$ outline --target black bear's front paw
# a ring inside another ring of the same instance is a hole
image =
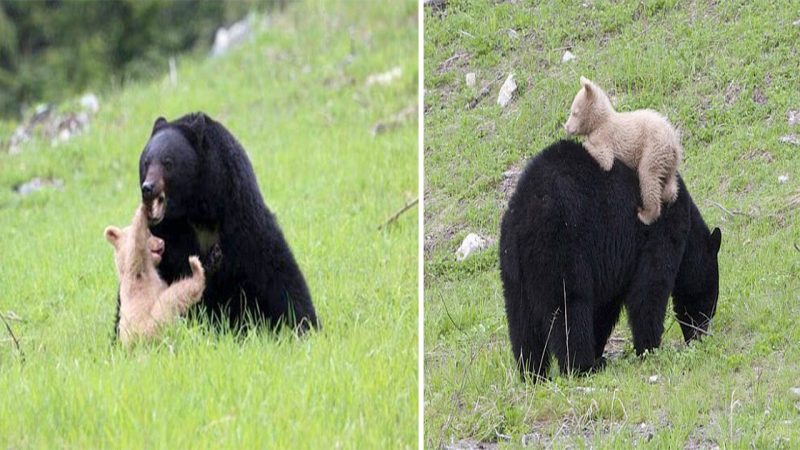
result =
[[[595,373],[604,369],[607,363],[607,361],[605,357],[604,356],[600,356],[600,357],[596,359],[593,366],[591,372]]]
[[[207,275],[212,274],[219,270],[222,264],[223,256],[221,248],[218,242],[210,248],[208,252],[205,256],[203,262],[204,269]]]

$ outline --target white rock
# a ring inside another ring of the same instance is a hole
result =
[[[519,35],[517,31],[513,29],[508,29],[508,34],[509,38],[515,39],[519,38]]]
[[[517,88],[517,84],[515,82],[513,73],[511,73],[506,79],[501,88],[498,97],[497,102],[501,107],[505,107],[509,103],[513,96],[513,95]]]
[[[577,58],[576,57],[571,51],[568,50],[563,54],[562,59],[562,63],[565,63],[573,60]]]
[[[463,261],[472,254],[485,249],[487,246],[487,240],[474,233],[470,233],[465,238],[456,252],[456,257],[458,261]]]
[[[233,24],[228,28],[222,27],[217,30],[211,52],[213,56],[218,56],[225,53],[234,46],[242,42],[249,36],[251,31],[248,18],[245,18]]]
[[[369,75],[366,81],[366,85],[369,86],[377,84],[387,86],[385,85],[389,85],[397,79],[402,76],[402,69],[399,67],[395,67],[390,70],[382,73]]]
[[[782,184],[787,182],[789,178],[788,175],[787,175],[783,174],[785,175],[781,175],[778,177],[778,181],[781,185]]]
[[[800,145],[800,139],[797,135],[793,134],[788,134],[790,135],[785,135],[779,138],[780,143],[786,143],[796,145]]]
[[[469,72],[471,73],[467,73],[465,77],[465,81],[467,86],[471,87],[475,86],[476,82],[476,74],[473,72]]]
[[[44,188],[54,188],[60,191],[63,187],[63,181],[56,179],[44,179],[37,177],[19,186],[15,189],[18,194],[25,196],[38,191]]]
[[[793,23],[794,26],[800,26],[800,19],[799,19],[795,21]]]
[[[651,383],[652,384],[657,382],[659,378],[659,376],[657,375],[653,375],[648,378],[649,383]]]
[[[578,386],[580,387],[575,387],[575,390],[579,392],[587,394],[590,393],[594,392],[596,389],[592,387],[584,387]]]
[[[800,399],[800,387],[793,387],[789,389],[790,394],[795,397],[799,399]]]
[[[96,113],[99,109],[99,101],[96,95],[91,93],[85,95],[80,98],[80,104],[83,109],[88,111],[92,113]]]
[[[787,114],[787,121],[789,126],[794,126],[798,124],[800,124],[800,111],[796,110],[789,110]]]

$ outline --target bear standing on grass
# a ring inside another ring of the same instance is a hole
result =
[[[614,164],[610,172],[604,172],[580,143],[561,141],[547,148],[532,160],[522,174],[502,221],[499,247],[500,265],[512,351],[523,377],[536,379],[547,376],[551,355],[555,356],[562,372],[585,372],[600,367],[605,345],[624,305],[629,319],[635,351],[639,355],[660,345],[668,299],[673,295],[673,309],[687,342],[706,333],[716,309],[719,278],[717,256],[721,241],[720,229],[710,232],[682,182],[675,202],[665,207],[659,220],[646,227],[630,212],[640,200],[636,173],[623,164]]]
[[[156,119],[151,136],[140,157],[140,178],[142,199],[146,207],[151,232],[166,241],[166,247],[159,269],[160,276],[170,283],[189,274],[188,255],[199,255],[207,273],[207,284],[201,302],[213,320],[229,324],[235,330],[252,324],[289,325],[301,332],[319,325],[306,282],[274,216],[264,203],[250,162],[243,148],[225,127],[200,112],[169,122],[162,118]]]

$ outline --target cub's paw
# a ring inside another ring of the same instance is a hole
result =
[[[677,182],[673,182],[665,185],[664,190],[663,188],[661,199],[667,203],[670,204],[674,203],[677,199],[678,195],[678,189]]]
[[[204,277],[204,270],[202,264],[197,256],[189,256],[189,262],[192,272],[192,276],[195,277],[197,276]]]
[[[645,225],[650,225],[657,219],[659,215],[659,211],[648,210],[638,207],[637,212],[638,219]]]
[[[599,161],[601,167],[604,171],[609,172],[613,167],[614,159],[613,155],[607,156],[603,155],[603,159]]]

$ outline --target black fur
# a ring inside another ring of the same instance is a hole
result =
[[[675,203],[664,207],[661,217],[649,227],[637,220],[636,208],[641,204],[636,173],[617,160],[610,172],[604,172],[580,144],[572,141],[562,141],[552,145],[531,160],[521,176],[502,221],[499,247],[501,272],[512,351],[523,377],[539,378],[547,375],[551,354],[555,356],[562,372],[586,372],[600,367],[605,345],[624,305],[628,315],[636,351],[639,355],[660,345],[668,299],[673,293],[673,306],[687,342],[705,332],[715,312],[718,293],[718,270],[717,257],[721,236],[717,228],[711,234],[681,179],[679,196]]]
[[[152,135],[140,157],[140,183],[153,180],[154,175],[162,178],[167,200],[166,214],[161,222],[150,227],[153,234],[165,240],[165,251],[158,270],[163,279],[170,283],[191,273],[187,256],[199,254],[208,272],[202,303],[213,319],[226,321],[235,329],[247,326],[249,320],[274,326],[282,322],[303,331],[319,325],[306,282],[274,216],[264,203],[250,162],[243,148],[227,129],[201,112],[168,122],[161,117],[155,122]],[[201,248],[197,233],[198,229],[215,230],[219,241],[207,249]]]

